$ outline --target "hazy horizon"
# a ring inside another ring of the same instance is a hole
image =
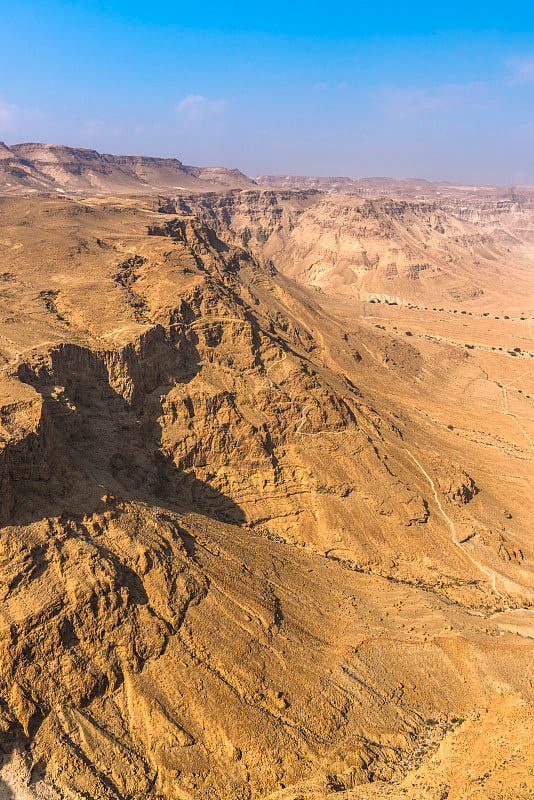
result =
[[[329,179],[355,179],[384,180],[391,179],[401,181],[425,181],[429,182],[479,186],[495,186],[501,188],[525,186],[531,187],[533,184],[522,184],[518,183],[504,184],[477,183],[469,184],[464,181],[449,181],[444,179],[419,175],[402,175],[398,176],[371,174],[364,175],[322,174],[318,172],[312,174],[294,173],[258,173],[242,173],[253,179],[268,175],[274,177],[295,177]],[[101,150],[88,146],[81,147],[62,142],[52,142],[24,141],[9,142],[0,140],[4,144],[8,147],[20,145],[40,145],[56,147],[64,147],[75,150],[88,150],[96,152],[102,155],[107,155],[123,157],[160,158],[176,159],[187,167],[205,166],[210,167],[220,167],[230,169],[240,169],[239,165],[217,164],[191,164],[187,163],[177,155],[155,156],[151,153],[131,152],[110,152]]]
[[[25,1],[4,10],[0,42],[0,138],[8,145],[21,142],[52,142],[117,154],[175,157],[187,165],[237,167],[247,175],[278,174],[363,177],[378,176],[501,185],[534,183],[532,144],[534,136],[534,13],[515,1],[506,6],[452,3],[442,10],[415,3],[407,10],[388,3],[377,9],[340,3],[330,6],[328,16],[318,4],[225,5],[205,4],[201,10],[162,3],[156,9],[139,3],[45,2],[37,7]]]

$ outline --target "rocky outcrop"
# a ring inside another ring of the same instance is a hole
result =
[[[176,158],[160,158],[103,154],[91,149],[73,148],[61,145],[34,143],[15,144],[8,147],[0,142],[0,191],[9,194],[36,192],[66,193],[99,195],[125,192],[142,194],[182,190],[193,191],[204,191],[215,188],[221,189],[252,187],[256,183],[237,170],[228,170],[221,167],[211,168],[188,167]]]
[[[32,208],[40,236],[26,239],[19,206],[4,238],[24,244],[5,255],[4,322],[0,462],[0,745],[6,761],[0,768],[0,787],[38,798],[120,800],[233,800],[339,790],[354,791],[401,779],[431,735],[434,750],[456,719],[465,719],[504,686],[530,700],[530,642],[500,625],[499,608],[517,603],[517,569],[528,570],[529,552],[510,561],[473,537],[455,541],[442,509],[461,528],[475,529],[472,507],[485,497],[483,482],[476,498],[474,483],[453,459],[438,459],[421,423],[415,429],[398,397],[407,390],[421,398],[428,376],[421,354],[408,342],[395,343],[361,325],[339,321],[310,291],[288,280],[232,237],[189,214],[118,206],[46,200]],[[496,592],[487,573],[496,563],[510,582]],[[506,552],[520,552],[507,533]],[[34,339],[24,339],[30,319]]]
[[[451,502],[460,505],[464,505],[470,502],[479,491],[473,479],[464,471],[454,466],[441,462],[439,466],[439,487],[444,496]]]
[[[284,274],[337,296],[363,299],[393,296],[401,303],[442,304],[455,308],[484,293],[486,307],[503,300],[488,292],[488,287],[497,284],[501,268],[506,269],[510,282],[521,283],[529,293],[530,243],[533,239],[531,199],[523,203],[477,198],[467,205],[463,198],[440,198],[436,193],[427,199],[389,197],[327,196],[313,189],[292,189],[280,188],[218,195],[181,195],[160,208],[198,215],[218,231],[219,235],[251,250],[263,264],[271,263]],[[515,253],[512,265],[510,255],[511,247]],[[477,270],[469,268],[475,262]]]

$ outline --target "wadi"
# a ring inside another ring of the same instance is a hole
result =
[[[534,187],[482,187],[413,180],[246,176],[237,169],[189,167],[176,159],[114,156],[56,145],[0,145],[0,798],[20,800],[383,800],[530,800],[534,786]]]

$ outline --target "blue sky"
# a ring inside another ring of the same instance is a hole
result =
[[[428,2],[382,3],[226,2],[196,4],[131,2],[0,1],[0,139],[9,144],[20,141],[53,141],[107,152],[173,156],[191,164],[237,166],[249,174],[272,173],[365,176],[373,175],[412,176],[480,183],[534,182],[534,4],[512,0],[506,3],[452,1],[441,5]]]

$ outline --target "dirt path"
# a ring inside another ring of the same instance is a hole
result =
[[[532,438],[525,429],[519,420],[522,419],[525,421],[533,421],[533,419],[529,417],[518,417],[518,415],[514,414],[509,411],[508,388],[525,376],[534,372],[534,370],[529,370],[507,382],[502,386],[504,405],[503,416],[509,416],[518,428],[523,436],[528,441],[530,450],[534,453],[534,442]]]
[[[482,351],[497,355],[513,357],[520,359],[530,359],[534,358],[534,352],[522,350],[521,352],[516,353],[509,350],[497,349],[488,345],[474,345],[440,336],[412,331],[408,334],[408,338],[421,339],[448,344],[452,346],[470,351]],[[396,330],[391,326],[387,326],[387,321],[380,317],[375,317],[368,316],[365,320],[381,320],[383,324],[373,325],[393,336],[407,336],[406,331],[397,328]]]
[[[496,593],[500,595],[496,585],[496,575],[495,571],[489,569],[483,565],[469,553],[465,547],[458,541],[456,527],[452,519],[448,516],[441,503],[436,490],[434,483],[432,479],[415,456],[406,448],[403,448],[413,461],[429,483],[432,489],[435,501],[438,507],[440,513],[445,520],[451,531],[451,539],[453,543],[485,576],[489,578],[493,589]]]
[[[59,344],[59,341],[52,341],[43,341],[31,346],[26,347],[16,351],[11,355],[7,366],[10,367],[17,363],[23,354],[43,348],[47,346],[53,346]],[[2,339],[18,347],[20,344],[2,335]]]

